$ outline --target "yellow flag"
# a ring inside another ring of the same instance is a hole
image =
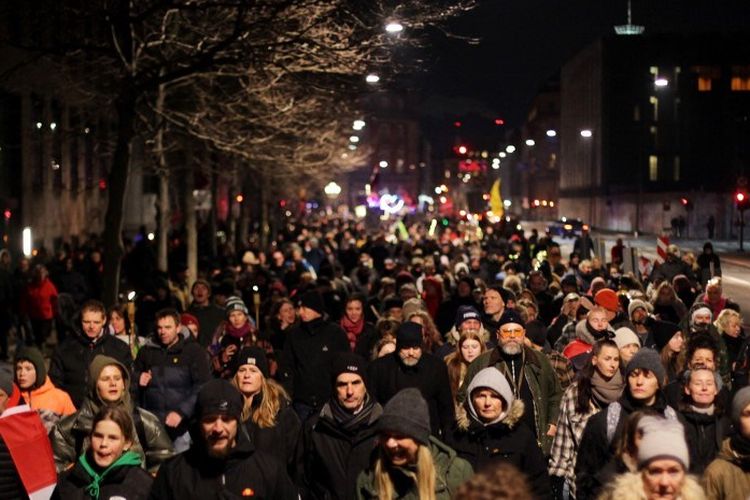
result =
[[[501,194],[501,180],[497,179],[492,186],[490,193],[490,207],[492,212],[494,216],[499,217],[504,217],[504,206]]]

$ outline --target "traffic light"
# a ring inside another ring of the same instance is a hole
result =
[[[738,190],[735,194],[734,199],[735,197],[735,202],[738,210],[742,211],[747,210],[750,206],[750,198],[746,190]]]
[[[689,211],[693,209],[693,205],[692,201],[689,198],[683,197],[680,200],[680,202],[683,206],[685,209]]]

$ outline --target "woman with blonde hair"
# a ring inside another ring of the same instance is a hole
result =
[[[680,323],[683,318],[687,315],[687,309],[685,305],[677,295],[673,286],[667,281],[663,281],[657,288],[652,300],[653,312],[658,318],[665,321],[669,321],[673,323]]]
[[[456,404],[456,394],[459,388],[463,384],[468,365],[481,354],[486,350],[486,346],[479,331],[473,330],[466,330],[460,335],[457,345],[457,349],[452,353],[447,355],[444,359],[447,366],[452,395]]]
[[[357,482],[357,499],[362,500],[367,499],[390,500],[396,499],[449,500],[455,495],[460,485],[473,474],[472,467],[466,460],[459,458],[454,450],[430,435],[430,421],[427,403],[417,388],[407,388],[396,394],[386,405],[377,425],[380,436],[373,466],[360,473]]]
[[[734,369],[735,363],[746,340],[742,330],[742,318],[738,312],[732,309],[724,309],[719,314],[714,323],[726,347],[730,369]]]
[[[269,365],[264,350],[257,346],[243,347],[237,355],[231,367],[232,376],[231,382],[243,394],[244,404],[241,417],[250,438],[256,449],[274,456],[281,462],[287,465],[287,469],[292,476],[297,458],[295,453],[301,430],[301,422],[291,406],[289,396],[280,384],[270,378]]]

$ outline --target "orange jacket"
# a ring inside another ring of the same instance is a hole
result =
[[[36,411],[42,409],[49,410],[62,416],[66,416],[76,412],[76,409],[68,393],[60,389],[56,388],[48,376],[47,376],[43,385],[37,389],[30,391],[21,391],[21,395],[29,406]]]

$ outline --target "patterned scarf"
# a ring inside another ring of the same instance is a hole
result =
[[[244,339],[247,335],[251,333],[252,329],[252,324],[248,320],[242,327],[236,328],[229,323],[225,324],[225,333],[230,336],[237,339]]]

